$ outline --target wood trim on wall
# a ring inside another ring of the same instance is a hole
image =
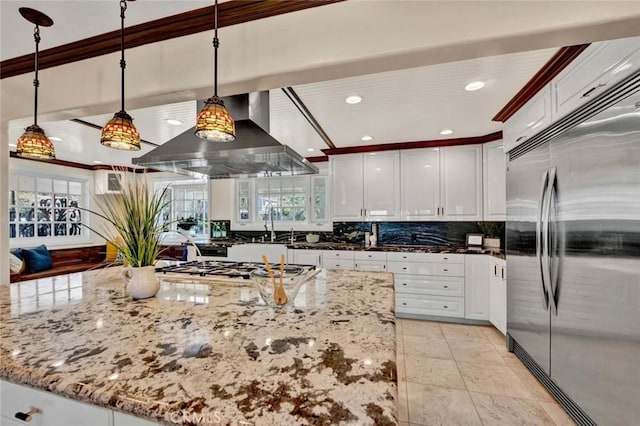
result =
[[[590,45],[588,44],[583,44],[560,48],[556,53],[525,85],[496,115],[492,120],[500,122],[504,122],[508,119],[572,62],[577,57]]]
[[[312,163],[323,162],[325,162],[329,160],[329,157],[327,156],[314,156],[312,157],[306,157],[306,160]]]
[[[136,168],[125,166],[114,166],[102,164],[90,165],[69,161],[56,159],[50,160],[42,160],[19,157],[15,151],[10,151],[10,158],[15,158],[25,160],[38,162],[87,170],[107,170],[111,171],[115,168],[124,169],[129,172],[136,173],[143,173],[145,172],[150,173],[159,172],[158,170],[147,168]]]
[[[154,20],[126,28],[125,41],[127,49],[210,30],[214,28],[214,5]],[[345,0],[320,0],[254,1],[232,0],[218,5],[218,28],[225,27],[338,2]],[[40,70],[120,51],[120,30],[116,30],[38,52]],[[27,54],[0,62],[0,79],[33,72],[34,54]]]
[[[441,147],[461,145],[476,144],[491,142],[502,138],[502,131],[492,133],[482,136],[448,139],[420,141],[404,142],[370,145],[347,147],[331,149],[322,149],[321,151],[327,155],[335,155],[357,153],[361,153],[408,149]]]

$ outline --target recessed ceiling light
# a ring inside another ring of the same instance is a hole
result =
[[[99,160],[94,160],[93,163],[96,164],[103,164],[103,162]]]
[[[314,152],[315,151],[314,148],[307,148],[307,151],[310,152]]]
[[[465,87],[465,90],[468,91],[475,91],[480,89],[484,87],[485,85],[485,83],[481,81],[476,81],[468,83]]]
[[[450,129],[445,129],[440,132],[441,135],[449,135],[454,133],[454,131]]]
[[[175,119],[166,119],[165,121],[169,124],[171,125],[178,126],[183,124],[182,121]]]
[[[64,140],[63,139],[59,137],[54,136],[50,136],[49,139],[50,140],[55,142],[59,142]]]
[[[357,95],[350,95],[352,96],[348,96],[345,100],[346,103],[351,104],[357,104],[361,102],[363,98]]]
[[[368,135],[366,135],[360,138],[362,139],[360,140],[365,141],[369,141],[373,140],[373,137]]]

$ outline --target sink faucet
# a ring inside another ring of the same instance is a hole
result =
[[[272,203],[270,202],[269,201],[265,207],[267,209],[267,213],[268,215],[265,219],[265,233],[268,229],[268,228],[267,224],[269,218],[270,220],[271,227],[270,238],[270,242],[274,242],[276,238],[276,234],[274,228],[274,208]]]

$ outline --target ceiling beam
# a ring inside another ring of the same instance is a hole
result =
[[[498,131],[493,133],[481,136],[460,138],[421,141],[403,142],[357,146],[320,150],[327,156],[334,155],[357,153],[362,153],[422,148],[444,147],[448,146],[476,144],[491,142],[502,138],[502,132]]]
[[[336,148],[335,144],[333,143],[331,139],[299,96],[292,87],[288,86],[289,87],[282,88],[282,90],[296,107],[299,111],[329,148],[334,149]]]
[[[214,5],[201,8],[128,27],[125,31],[125,43],[127,49],[214,29]],[[232,0],[218,5],[218,27],[220,28],[325,5],[340,2],[345,0],[281,0],[277,1],[269,0],[248,1]],[[52,48],[39,52],[39,66],[40,70],[87,59],[115,52],[120,50],[120,29]],[[28,54],[0,62],[0,79],[33,72],[34,54]]]
[[[159,172],[158,170],[147,168],[135,168],[127,166],[120,166],[101,164],[89,165],[81,163],[57,159],[47,160],[42,160],[30,158],[25,158],[19,157],[15,151],[10,151],[9,154],[10,158],[15,158],[25,160],[38,162],[74,168],[93,171],[98,170],[109,170],[111,171],[115,169],[119,170],[123,170],[133,173],[150,173]]]

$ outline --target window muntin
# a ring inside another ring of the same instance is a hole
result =
[[[162,218],[165,223],[168,223],[167,230],[186,232],[193,236],[209,237],[209,231],[208,180],[184,180],[186,181],[157,182],[157,189],[162,191],[169,183],[170,185],[164,197],[171,200],[170,205],[162,212]]]
[[[298,177],[296,178],[287,177],[283,178],[267,178],[255,180],[255,200],[256,210],[255,222],[263,221],[270,222],[273,214],[273,222],[292,223],[307,223],[308,216],[309,180],[305,177]]]
[[[38,177],[15,174],[10,177],[9,198],[9,236],[11,240],[33,243],[54,239],[71,238],[85,238],[88,232],[82,225],[83,220],[80,208],[85,205],[85,198],[83,189],[84,181],[47,177]]]

